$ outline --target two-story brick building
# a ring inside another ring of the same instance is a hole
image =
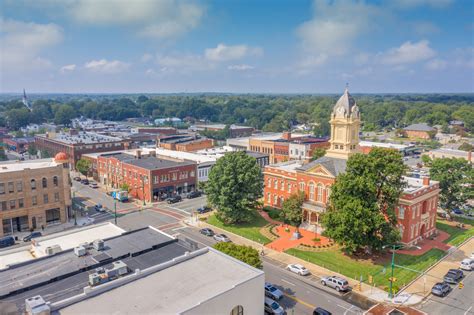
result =
[[[196,189],[197,181],[197,163],[192,161],[168,157],[155,154],[155,151],[150,151],[148,156],[142,156],[141,150],[136,150],[134,155],[118,152],[99,155],[97,160],[97,164],[99,180],[102,184],[115,189],[121,188],[123,184],[127,184],[129,188],[129,193],[132,197],[149,202],[165,198],[175,194],[185,193]]]

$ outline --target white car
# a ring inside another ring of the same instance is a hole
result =
[[[305,276],[310,274],[309,270],[308,270],[303,266],[299,264],[290,264],[285,268],[288,270],[292,272],[296,273],[300,275]]]
[[[471,259],[473,259],[474,261],[474,252],[472,252],[470,258]]]
[[[221,242],[231,242],[231,240],[224,234],[215,234],[213,237],[216,241]]]
[[[469,258],[465,258],[467,259],[463,259],[463,260],[460,264],[460,269],[461,269],[465,270],[470,271],[474,269],[474,260]]]
[[[285,312],[283,308],[275,301],[267,297],[265,297],[264,303],[264,307],[265,313],[276,315],[281,315],[285,314]]]

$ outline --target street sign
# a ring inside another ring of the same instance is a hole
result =
[[[397,280],[397,278],[393,277],[394,278],[390,277],[388,280],[391,282],[396,282]]]
[[[459,289],[462,289],[464,285],[463,284],[461,281],[459,284]]]

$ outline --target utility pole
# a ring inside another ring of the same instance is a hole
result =
[[[114,199],[114,217],[115,225],[117,225],[117,210],[116,203],[116,199]]]
[[[147,205],[146,204],[145,199],[145,193],[144,186],[145,176],[143,176],[142,179],[142,190],[143,202],[143,206]]]
[[[74,206],[75,191],[73,190],[72,206],[73,207],[74,215],[74,225],[77,226],[77,219],[76,208]]]
[[[394,273],[394,269],[395,265],[394,261],[395,255],[395,245],[392,245],[392,252],[391,269],[391,275],[389,291],[389,298],[393,298],[393,289]]]

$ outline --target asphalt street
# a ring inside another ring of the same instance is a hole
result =
[[[362,314],[363,310],[347,302],[340,298],[338,293],[319,284],[313,276],[303,277],[290,272],[284,269],[284,266],[279,263],[263,257],[263,269],[265,273],[266,280],[274,285],[284,293],[284,297],[279,302],[288,314],[302,315],[305,314],[311,314],[315,307],[321,307],[335,314]],[[174,228],[174,235],[184,240],[193,241],[203,246],[211,246],[216,243],[212,238],[203,235],[199,233],[198,229],[190,227]]]

